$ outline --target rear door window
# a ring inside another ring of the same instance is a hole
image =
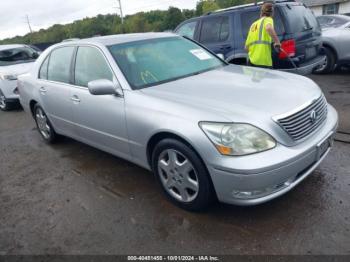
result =
[[[194,37],[195,30],[198,22],[196,21],[192,21],[194,22],[189,22],[183,25],[177,30],[177,34],[182,35],[180,36],[185,36],[190,38],[193,39]]]
[[[53,50],[51,54],[48,67],[48,80],[65,83],[70,83],[70,67],[73,54],[74,50],[74,47],[63,47]]]
[[[241,15],[242,34],[244,38],[247,38],[249,30],[252,24],[260,18],[260,12],[259,10],[256,10],[252,11],[242,12]],[[275,32],[276,30],[277,35],[283,35],[284,33],[285,32],[281,14],[279,10],[275,9],[274,17],[273,17]]]
[[[229,25],[229,17],[225,16],[223,17],[218,17],[208,18],[203,20],[202,25],[200,36],[200,42],[204,44],[209,43],[213,43],[222,42],[226,41],[229,37],[230,26]]]

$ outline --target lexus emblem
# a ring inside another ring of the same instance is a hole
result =
[[[315,123],[315,122],[317,119],[317,113],[314,109],[312,112],[311,110],[310,116],[311,122],[314,123]]]

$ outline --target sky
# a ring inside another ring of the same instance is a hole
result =
[[[26,16],[27,14],[33,31],[37,31],[43,28],[45,29],[55,24],[65,24],[87,17],[92,17],[101,14],[115,13],[120,11],[116,8],[118,5],[118,0],[16,0],[0,0],[0,39],[11,37],[18,35],[24,35],[29,32],[29,28],[26,22]],[[136,13],[142,11],[147,11],[157,9],[165,10],[170,6],[174,6],[183,9],[194,9],[198,0],[121,0],[124,15]]]

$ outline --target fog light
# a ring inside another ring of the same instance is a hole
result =
[[[265,190],[261,191],[255,190],[257,191],[233,191],[232,194],[234,198],[244,199],[248,199],[257,198],[261,196],[265,195],[266,191]]]
[[[238,191],[236,190],[232,191],[232,195],[234,198],[241,199],[254,199],[263,197],[278,191],[289,186],[295,181],[295,177],[294,177],[282,183],[263,189],[259,190],[247,191]]]

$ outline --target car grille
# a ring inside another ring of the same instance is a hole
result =
[[[321,97],[314,101],[309,105],[301,110],[286,117],[276,119],[280,126],[295,140],[300,140],[306,137],[314,131],[326,120],[327,116],[327,102],[323,95]]]

